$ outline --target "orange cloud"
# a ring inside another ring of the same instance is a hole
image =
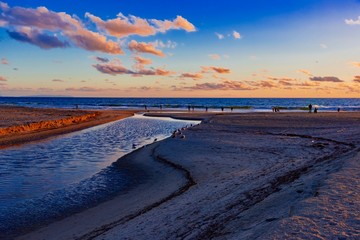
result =
[[[352,62],[352,65],[356,67],[360,67],[360,62]]]
[[[221,56],[217,54],[210,54],[208,55],[211,59],[216,60],[217,60],[221,59]]]
[[[209,68],[220,74],[226,74],[230,73],[230,69],[220,67],[216,67],[213,66],[209,67]]]
[[[242,83],[237,81],[226,80],[220,83],[207,83],[197,84],[193,86],[187,87],[175,88],[177,87],[172,88],[175,90],[220,90],[234,90],[238,91],[247,90],[255,90],[255,88],[250,87]]]
[[[64,80],[58,79],[54,79],[51,81],[56,82],[64,82]]]
[[[142,42],[138,42],[134,40],[132,40],[129,44],[128,46],[131,51],[135,51],[136,52],[153,54],[162,57],[166,56],[165,55],[161,50],[156,49],[153,45],[154,44]]]
[[[306,75],[311,77],[312,76],[313,76],[310,71],[302,69],[301,69],[296,72],[302,73]]]
[[[176,73],[175,72],[166,70],[161,68],[149,69],[140,68],[136,70],[132,70],[127,68],[123,66],[118,62],[116,61],[112,61],[112,62],[105,64],[96,64],[92,66],[100,72],[105,74],[109,74],[114,76],[116,75],[120,75],[127,74],[132,75],[136,77],[145,76],[167,76],[171,75]]]
[[[192,78],[194,80],[198,80],[203,78],[203,75],[200,73],[184,73],[182,74],[181,74],[180,78]]]
[[[143,19],[139,17],[133,16],[126,17],[121,13],[119,13],[116,19],[112,19],[105,21],[100,18],[89,13],[86,13],[85,16],[89,18],[93,22],[94,22],[99,30],[104,31],[112,36],[121,38],[133,35],[147,36],[154,35],[159,32],[165,32],[172,29],[182,29],[189,32],[195,31],[194,25],[184,18],[178,15],[174,21],[166,20],[158,20],[154,19],[150,20]]]
[[[147,65],[152,64],[152,60],[150,59],[144,58],[139,56],[135,56],[134,58],[137,63],[143,65]]]
[[[353,81],[357,83],[360,83],[360,76],[354,76],[354,77]]]
[[[29,43],[45,49],[64,47],[68,47],[70,42],[78,47],[91,51],[99,51],[112,54],[123,54],[123,52],[118,44],[106,38],[106,37],[98,33],[86,29],[80,20],[63,12],[53,12],[44,7],[39,7],[35,9],[18,7],[12,7],[2,5],[1,8],[3,12],[0,17],[3,26],[11,30],[7,31],[10,37],[16,40]],[[65,40],[61,39],[64,37],[68,38],[69,42]]]
[[[4,77],[2,76],[0,76],[0,81],[4,81],[3,82],[8,80]]]
[[[232,34],[235,39],[240,39],[241,37],[240,33],[236,31],[232,31],[234,32]]]

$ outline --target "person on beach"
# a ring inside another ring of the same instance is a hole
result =
[[[162,110],[162,105],[160,105],[160,110]]]
[[[231,112],[233,112],[233,107],[231,107]]]
[[[145,110],[147,110],[147,105],[144,105]]]
[[[223,112],[224,111],[224,107],[221,107],[221,111]]]
[[[312,104],[309,104],[308,109],[309,107],[309,113],[313,112],[312,111]]]
[[[205,107],[206,112],[208,112],[208,107]]]
[[[190,111],[190,107],[191,108],[189,104],[188,106],[188,111]]]
[[[314,109],[314,113],[317,113],[318,112],[318,108],[316,106]]]
[[[340,108],[339,109],[338,107],[337,112],[340,112]]]

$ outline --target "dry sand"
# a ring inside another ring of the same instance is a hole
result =
[[[66,110],[64,109],[43,109],[8,106],[0,106],[0,149],[6,147],[26,143],[31,141],[40,140],[58,135],[75,131],[113,121],[132,116],[136,111],[113,111],[109,110],[105,111]]]
[[[195,116],[206,118],[203,123],[184,132],[186,138],[170,138],[158,143],[143,148],[122,158],[119,162],[136,164],[149,172],[149,178],[144,184],[110,201],[23,236],[21,239],[285,239],[360,239],[359,157],[360,137],[360,113],[320,113],[316,114],[298,113],[217,114],[214,118],[202,113]],[[176,114],[181,119],[183,114]]]

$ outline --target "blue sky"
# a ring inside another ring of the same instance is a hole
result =
[[[358,41],[360,34],[360,1],[349,0],[299,1],[208,1],[145,1],[115,0],[99,2],[49,1],[2,1],[0,12],[0,95],[14,96],[31,95],[110,96],[127,97],[360,97],[360,48]]]

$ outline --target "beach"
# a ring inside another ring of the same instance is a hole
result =
[[[360,139],[360,112],[322,113],[249,113],[245,114],[233,113],[207,113],[203,112],[155,113],[149,112],[148,116],[169,116],[180,119],[202,119],[202,124],[182,130],[182,134],[138,149],[118,160],[117,164],[140,169],[146,173],[146,179],[137,186],[104,203],[30,232],[18,239],[217,239],[305,239],[355,239],[360,237],[359,155]],[[88,121],[95,125],[100,123]]]
[[[6,147],[44,139],[76,131],[98,125],[132,116],[136,111],[113,111],[109,110],[105,111],[97,110],[99,111],[64,109],[57,109],[31,108],[11,106],[0,106],[0,110],[1,114],[0,119],[0,149]]]

